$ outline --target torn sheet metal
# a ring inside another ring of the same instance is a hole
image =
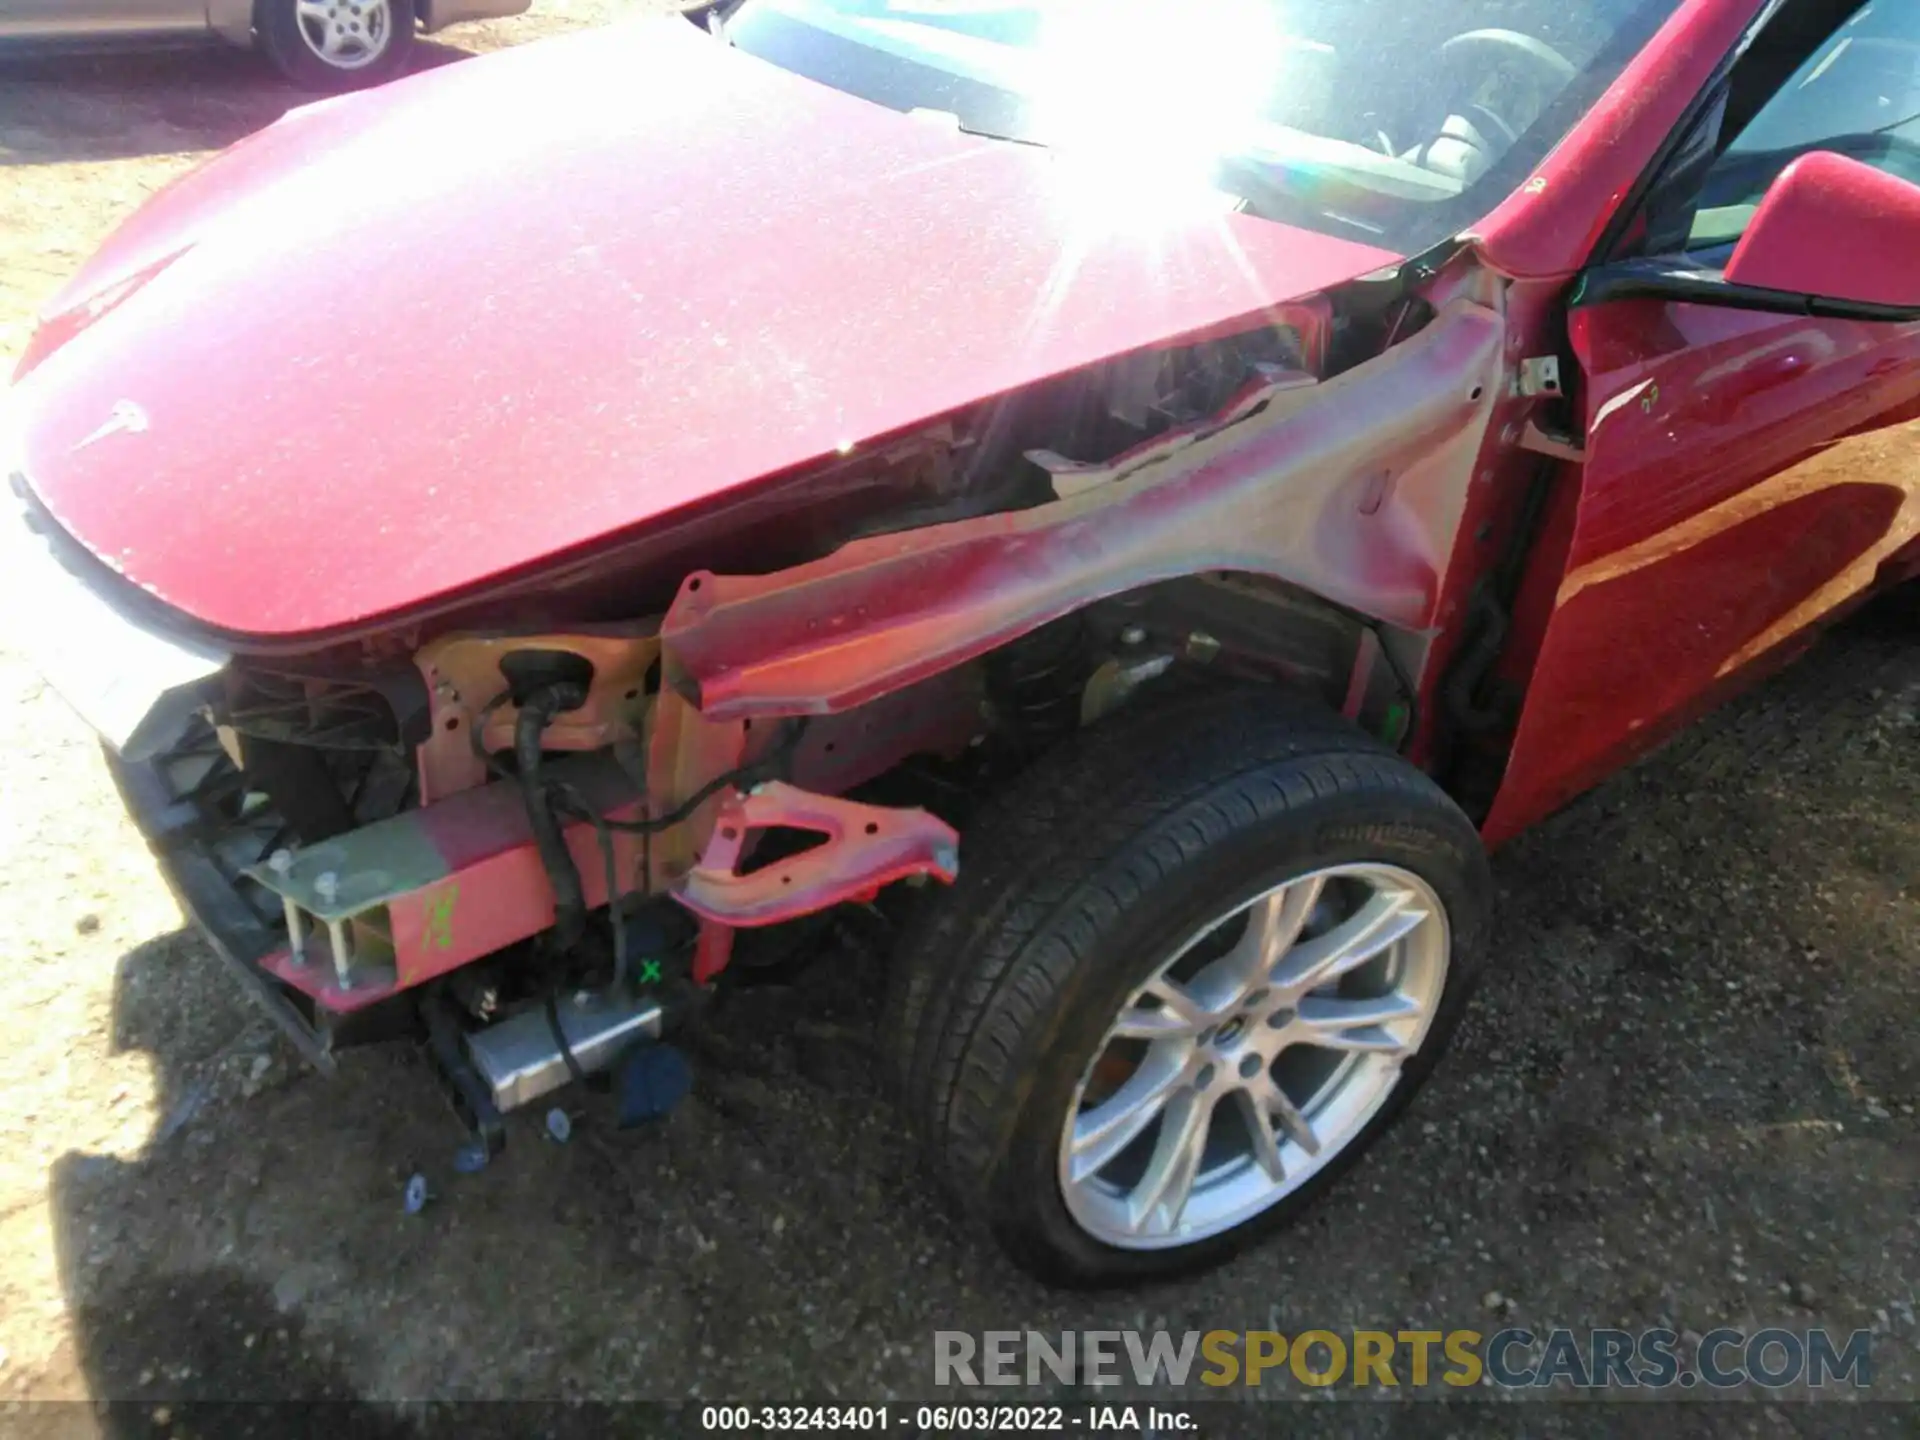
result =
[[[1169,448],[1147,445],[1114,463],[1115,477],[1047,505],[858,541],[821,560],[766,576],[689,575],[661,627],[669,678],[712,723],[749,717],[838,713],[952,667],[1097,599],[1194,572],[1237,571],[1287,580],[1378,620],[1417,630],[1435,623],[1442,578],[1494,404],[1502,394],[1504,325],[1500,312],[1464,296],[1449,303],[1425,330],[1376,360],[1312,388],[1312,405],[1240,405],[1245,417],[1198,438],[1183,432]]]

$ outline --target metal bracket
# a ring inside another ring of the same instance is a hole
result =
[[[1520,364],[1517,382],[1518,391],[1523,397],[1558,396],[1562,393],[1559,357],[1550,355],[1525,359]]]
[[[544,930],[554,922],[554,895],[534,842],[522,794],[512,782],[497,782],[464,791],[294,852],[283,852],[244,873],[282,900],[288,927],[287,947],[263,958],[261,968],[337,1015],[356,1011]],[[552,761],[544,772],[596,813],[618,821],[636,818],[644,804],[613,756],[579,754]],[[591,909],[609,903],[607,867],[592,826],[576,821],[563,831]],[[624,830],[611,836],[617,890],[635,890],[645,845],[640,836]]]
[[[1546,429],[1535,418],[1529,418],[1525,423],[1519,443],[1522,449],[1574,464],[1585,464],[1586,455],[1584,447],[1572,436]]]
[[[712,835],[698,865],[675,886],[674,897],[703,920],[735,928],[777,924],[845,902],[871,899],[885,884],[915,876],[932,876],[950,884],[958,874],[958,833],[926,810],[870,806],[806,791],[782,782],[768,782],[743,795],[735,792],[721,806]],[[744,875],[736,872],[753,831],[789,827],[824,834],[826,843]]]

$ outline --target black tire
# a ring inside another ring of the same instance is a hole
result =
[[[403,74],[410,64],[417,28],[413,0],[387,0],[385,13],[388,19],[371,58],[355,66],[337,65],[326,60],[303,38],[296,0],[257,0],[254,26],[263,50],[287,79],[303,89],[333,93],[374,87]],[[366,0],[338,0],[342,20],[364,24],[367,17],[353,14]]]
[[[1044,757],[965,833],[961,880],[926,909],[902,943],[883,1020],[883,1069],[943,1184],[1024,1269],[1049,1282],[1077,1287],[1133,1283],[1210,1267],[1298,1214],[1389,1125],[1438,1060],[1461,1014],[1482,962],[1492,892],[1484,851],[1470,821],[1429,778],[1335,716],[1269,690],[1239,690],[1188,699],[1161,711],[1117,718]],[[1238,1228],[1175,1249],[1131,1250],[1100,1242],[1071,1219],[1057,1179],[1058,1139],[1077,1085],[1125,1000],[1194,929],[1282,881],[1329,865],[1387,863],[1420,876],[1445,904],[1452,942],[1445,989],[1422,1044],[1369,1124],[1305,1184]]]

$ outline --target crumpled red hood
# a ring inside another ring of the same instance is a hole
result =
[[[729,50],[680,20],[620,26],[443,68],[367,95],[310,106],[236,147],[150,202],[55,301],[10,400],[31,485],[56,518],[111,567],[208,628],[277,639],[336,631],[467,591],[868,439],[1084,364],[1254,313],[1390,263],[1384,252],[1212,209],[1123,216],[1044,151],[965,136],[843,95]]]

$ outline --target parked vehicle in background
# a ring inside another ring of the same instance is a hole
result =
[[[351,90],[376,85],[405,72],[416,33],[431,33],[462,22],[521,14],[532,0],[0,0],[0,56],[38,49],[78,46],[133,47],[197,41],[220,41],[261,48],[292,82],[317,91]]]
[[[153,200],[48,307],[0,415],[18,516],[5,569],[36,596],[22,645],[107,740],[124,794],[177,890],[247,988],[321,1067],[360,1039],[421,1033],[481,1145],[501,1143],[501,1113],[606,1068],[639,1113],[675,1091],[669,1036],[749,963],[811,952],[832,922],[895,924],[883,1068],[941,1183],[1033,1272],[1069,1284],[1131,1282],[1216,1261],[1309,1203],[1387,1127],[1435,1064],[1495,946],[1486,853],[1808,644],[1826,622],[1920,571],[1920,10],[1887,0],[746,0],[706,29],[663,19],[449,67],[374,96],[301,110]]]

